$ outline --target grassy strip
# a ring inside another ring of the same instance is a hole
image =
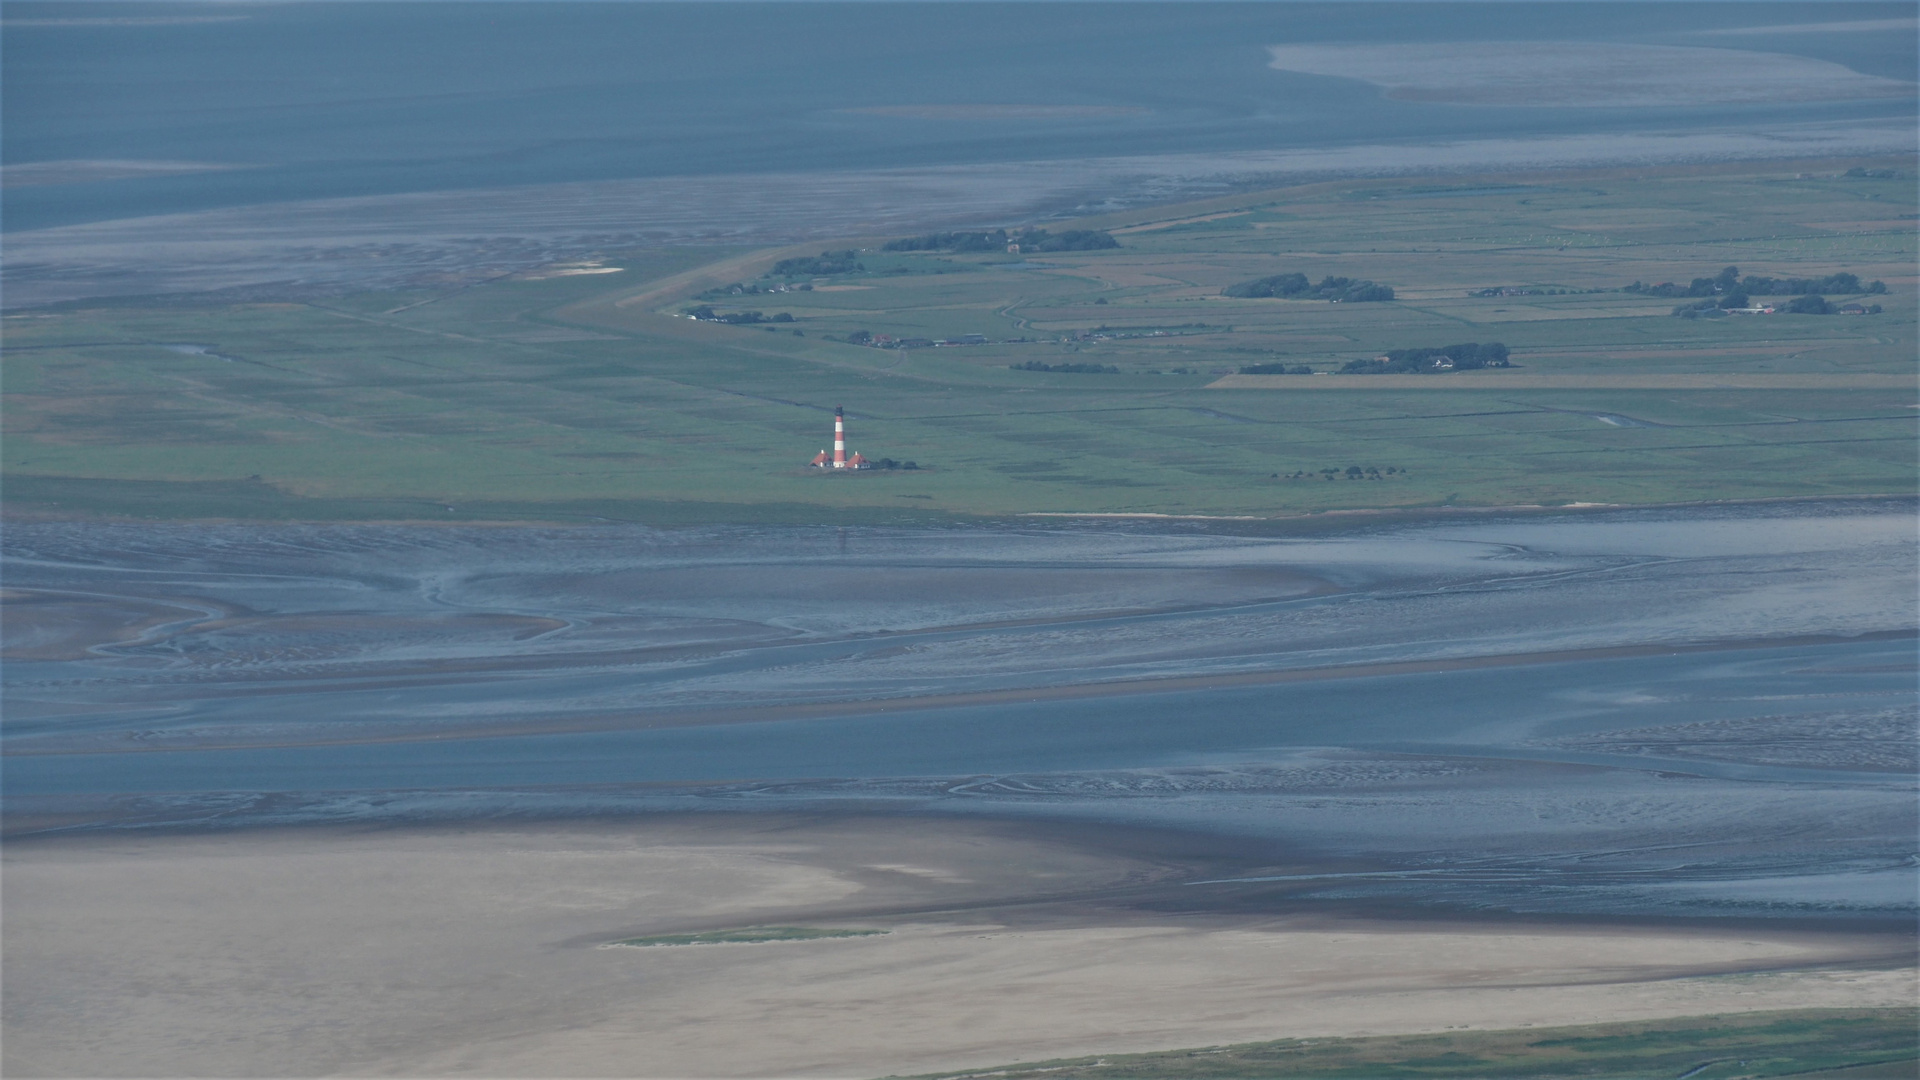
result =
[[[1305,380],[1298,376],[1243,374],[1222,376],[1206,389],[1305,390],[1558,390],[1872,390],[1911,391],[1916,381],[1912,374],[1790,374],[1768,373],[1742,374],[1678,374],[1644,373],[1617,375],[1595,374],[1476,372],[1449,376],[1416,375],[1327,375]]]
[[[839,929],[775,926],[712,931],[689,934],[643,936],[615,941],[613,945],[637,947],[754,943],[864,937],[887,934],[887,930],[869,929]]]
[[[1165,1078],[1237,1080],[1241,1078],[1484,1078],[1521,1077],[1644,1078],[1685,1076],[1692,1080],[1790,1076],[1913,1077],[1920,1073],[1920,1013],[1912,1009],[1803,1010],[1630,1023],[1357,1038],[1292,1039],[1225,1047],[1052,1061],[938,1076],[951,1080],[976,1077],[1015,1078],[1045,1075],[1050,1080],[1081,1078]]]
[[[799,501],[725,502],[692,499],[604,498],[555,499],[519,498],[460,499],[457,503],[420,497],[304,496],[259,480],[183,481],[9,475],[3,484],[8,511],[18,520],[33,517],[146,521],[184,520],[258,522],[411,522],[457,524],[508,522],[543,522],[586,525],[641,524],[664,527],[703,524],[798,525],[821,523],[820,507]],[[844,525],[933,525],[956,520],[958,513],[920,508],[910,503],[899,506],[852,506],[838,511],[833,523]],[[864,482],[863,477],[844,481],[850,485]]]
[[[1206,228],[1134,232],[1115,250],[1050,253],[1040,268],[1001,254],[889,253],[887,259],[967,273],[872,274],[778,297],[794,324],[729,327],[675,316],[710,285],[749,282],[783,253],[680,251],[618,253],[622,273],[499,282],[444,294],[376,293],[301,304],[103,301],[6,316],[0,453],[8,511],[23,515],[179,520],[598,521],[869,524],[1056,513],[1288,517],[1334,511],[1586,503],[1651,504],[1913,491],[1917,317],[1910,286],[1916,244],[1911,184],[1833,175],[1795,180],[1758,165],[1746,173],[1676,170],[1455,191],[1390,180],[1311,185],[1202,205]],[[1881,315],[1674,319],[1669,299],[1618,290],[1628,282],[1682,281],[1735,263],[1747,273],[1815,278],[1839,269],[1895,282]],[[1469,340],[1510,345],[1517,370],[1417,376],[1240,376],[1239,368],[1279,365],[1327,371],[1399,348]],[[1397,301],[1359,303],[1222,297],[1225,284],[1290,271],[1371,278],[1394,285]],[[833,406],[847,407],[852,450],[920,467],[833,475],[806,465],[829,442]],[[966,347],[883,349],[849,343],[861,330],[901,338],[988,339]],[[1527,286],[1525,295],[1480,297],[1490,284]]]

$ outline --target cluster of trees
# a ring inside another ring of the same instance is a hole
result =
[[[755,283],[745,283],[737,282],[729,285],[708,289],[696,295],[695,299],[704,300],[722,299],[729,296],[771,294],[795,291],[811,291],[813,287],[809,283],[785,284],[765,286]]]
[[[1740,286],[1742,290],[1755,295],[1800,295],[1820,293],[1861,294],[1884,294],[1888,291],[1883,281],[1877,280],[1865,283],[1852,273],[1841,272],[1821,278],[1792,278],[1780,279],[1750,275],[1741,279]]]
[[[1501,342],[1485,343],[1467,343],[1438,347],[1391,350],[1383,356],[1372,359],[1351,361],[1341,367],[1340,374],[1395,374],[1510,367],[1510,349]]]
[[[1237,298],[1268,298],[1313,299],[1341,302],[1391,301],[1395,298],[1393,288],[1364,279],[1330,276],[1313,285],[1303,273],[1290,273],[1261,278],[1229,286],[1222,290],[1222,295]]]
[[[1002,251],[1012,241],[1004,228],[985,232],[953,232],[935,233],[887,242],[883,250],[904,252],[919,251],[970,252]]]
[[[1725,317],[1728,310],[1751,307],[1753,302],[1744,290],[1737,290],[1724,296],[1707,298],[1679,305],[1673,309],[1672,314],[1687,319]],[[1793,306],[1801,300],[1797,300],[1787,308],[1798,313],[1809,313]],[[1810,313],[1824,313],[1823,310]]]
[[[1495,298],[1513,296],[1560,295],[1579,295],[1607,291],[1602,289],[1572,289],[1556,287],[1526,286],[1510,286],[1506,287],[1493,287],[1469,291],[1468,296],[1479,298]]]
[[[1850,178],[1894,179],[1899,178],[1900,174],[1896,169],[1873,169],[1862,167],[1854,167],[1846,171],[1843,175]]]
[[[1811,293],[1795,298],[1779,309],[1789,314],[1828,315],[1844,313],[1863,314],[1878,314],[1883,310],[1879,304],[1866,305],[1852,304],[1836,305],[1817,293]],[[1751,303],[1749,297],[1742,292],[1719,299],[1707,299],[1675,307],[1673,315],[1686,319],[1726,317],[1728,310],[1749,307]]]
[[[1313,368],[1309,365],[1302,364],[1296,365],[1289,365],[1278,363],[1266,363],[1243,366],[1238,369],[1240,374],[1271,375],[1310,375],[1314,373]]]
[[[1121,370],[1116,366],[1093,363],[1073,363],[1049,364],[1038,361],[1029,361],[1024,363],[1010,364],[1009,368],[1013,370],[1067,373],[1103,374],[1118,374]]]
[[[718,322],[733,325],[749,325],[763,323],[791,323],[796,320],[790,313],[780,312],[768,317],[757,311],[750,311],[723,313],[716,312],[710,305],[701,305],[688,310],[686,314],[696,320]]]
[[[1738,267],[1725,267],[1716,277],[1696,277],[1686,287],[1673,282],[1646,284],[1637,280],[1623,289],[1623,291],[1661,297],[1711,297],[1731,293],[1737,289],[1739,277]]]
[[[888,242],[883,250],[905,252],[916,251],[969,252],[1003,251],[1011,244],[1018,244],[1023,252],[1059,252],[1116,249],[1121,245],[1108,232],[1093,230],[1069,230],[1054,234],[1044,229],[996,230],[934,233]]]
[[[869,462],[874,468],[883,469],[919,470],[919,466],[913,461],[899,461],[889,458],[883,458]]]
[[[1362,467],[1353,464],[1343,471],[1330,466],[1313,472],[1302,470],[1289,474],[1284,478],[1291,480],[1307,479],[1314,475],[1320,475],[1327,481],[1332,481],[1342,476],[1349,480],[1380,480],[1387,476],[1399,474],[1404,475],[1405,470],[1389,467],[1383,470],[1377,467]],[[1274,474],[1274,478],[1278,478],[1278,474]]]
[[[1146,325],[1118,328],[1103,324],[1090,329],[1073,332],[1069,337],[1080,340],[1103,338],[1119,340],[1174,336],[1185,336],[1190,333],[1208,333],[1231,331],[1231,326],[1215,326],[1199,322],[1178,324]]]
[[[850,250],[840,251],[822,251],[818,257],[798,257],[779,260],[764,277],[812,277],[841,275],[866,271],[864,265],[857,260],[858,251]]]
[[[1067,230],[1057,234],[1050,234],[1047,230],[1033,229],[1022,233],[1016,240],[1023,252],[1039,252],[1043,253],[1118,249],[1121,245],[1108,232],[1093,230]]]
[[[1739,297],[1743,303],[1718,305],[1722,307],[1745,306],[1747,297],[1753,295],[1777,296],[1828,293],[1855,294],[1883,294],[1888,290],[1883,281],[1862,282],[1855,273],[1841,272],[1818,278],[1777,278],[1753,275],[1742,277],[1737,266],[1727,266],[1713,277],[1696,277],[1686,287],[1670,282],[1649,285],[1636,281],[1622,291],[1662,297]]]

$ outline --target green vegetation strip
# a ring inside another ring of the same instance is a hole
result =
[[[718,944],[737,944],[863,937],[887,934],[887,930],[871,929],[832,929],[797,927],[757,927],[714,931],[689,934],[655,935],[625,939],[611,943],[619,946],[642,947]]]
[[[607,251],[616,273],[509,278],[470,288],[369,293],[285,303],[240,303],[218,296],[91,300],[0,318],[0,462],[12,515],[163,520],[910,524],[1033,514],[1123,514],[1294,519],[1335,511],[1846,496],[1914,491],[1920,313],[1908,283],[1920,246],[1910,181],[1828,173],[1808,180],[1759,164],[1746,171],[1676,169],[1443,192],[1403,179],[1308,185],[1179,208],[1206,226],[1123,232],[1147,211],[1076,223],[1075,231],[945,233],[856,248]],[[1717,307],[1785,284],[1832,287],[1827,298],[1886,309],[1857,317]],[[850,452],[917,468],[813,469],[838,405],[847,409]],[[1679,301],[1706,301],[1727,317],[1672,318]],[[1269,278],[1274,295],[1222,296],[1223,289]],[[1368,280],[1395,297],[1358,302]]]
[[[1295,1039],[1213,1048],[1042,1062],[939,1076],[948,1080],[976,1077],[1013,1078],[1044,1075],[1050,1080],[1081,1078],[1221,1078],[1451,1078],[1552,1077],[1619,1078],[1685,1077],[1696,1080],[1789,1076],[1836,1077],[1914,1077],[1920,1070],[1920,1013],[1912,1009],[1804,1010],[1633,1023],[1359,1038]]]
[[[1912,375],[1872,374],[1791,375],[1769,374],[1540,374],[1503,372],[1465,375],[1452,379],[1415,374],[1351,375],[1324,375],[1310,380],[1254,373],[1229,374],[1207,385],[1206,389],[1421,390],[1776,390],[1912,390],[1917,382]]]

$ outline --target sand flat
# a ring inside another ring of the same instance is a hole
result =
[[[1836,63],[1796,55],[1701,47],[1579,41],[1549,42],[1485,41],[1405,44],[1302,44],[1269,46],[1274,69],[1363,80],[1381,87],[1388,98],[1424,102],[1508,106],[1640,107],[1735,103],[1820,101],[1907,96],[1914,84],[1866,75]]]
[[[26,230],[9,234],[9,304],[24,306],[94,295],[221,288],[289,278],[370,288],[395,287],[453,266],[475,276],[527,269],[513,253],[476,255],[467,239],[477,234],[542,240],[547,258],[567,236],[625,234],[647,244],[795,244],[789,252],[760,252],[679,274],[617,301],[564,308],[559,316],[620,327],[620,310],[742,277],[749,266],[859,236],[877,237],[1026,217],[1082,202],[1091,191],[1215,194],[1222,179],[1324,178],[1328,175],[1587,168],[1652,163],[1912,155],[1915,135],[1909,122],[1871,118],[1855,121],[1770,125],[1765,131],[1666,131],[1461,139],[1412,145],[1399,142],[1321,148],[1144,155],[891,169],[640,178],[333,198],[222,208]],[[394,257],[371,260],[350,254],[367,243],[394,246]]]
[[[12,1075],[233,1075],[868,1076],[1108,1051],[1142,1050],[1277,1037],[1569,1023],[1784,1007],[1912,1004],[1905,938],[1860,932],[1331,918],[1323,912],[1167,912],[1139,902],[1195,870],[1184,848],[1117,831],[1044,829],[990,821],[839,817],[779,819],[729,814],[483,827],[269,830],[167,835],[109,834],[13,842],[6,851],[7,1071]],[[888,928],[881,937],[720,947],[617,949],[599,947],[624,936],[761,924]]]

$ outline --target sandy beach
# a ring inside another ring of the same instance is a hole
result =
[[[6,853],[7,1073],[18,1076],[485,1075],[693,1077],[858,1077],[1282,1037],[1542,1025],[1785,1008],[1913,1005],[1908,935],[1810,926],[1644,924],[1337,916],[1315,906],[1206,907],[1178,882],[1236,866],[1247,853],[1162,832],[902,818],[711,815],[433,828],[256,830],[184,835],[101,834],[11,842]],[[815,925],[886,929],[885,936],[807,942],[652,948],[606,947],[632,935],[753,925]]]

